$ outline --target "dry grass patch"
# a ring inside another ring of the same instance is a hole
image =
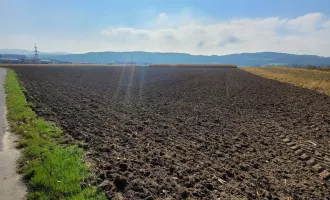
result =
[[[281,82],[289,83],[297,86],[305,88],[312,89],[325,94],[330,95],[330,72],[326,71],[296,68],[276,67],[272,67],[252,68],[246,67],[240,69],[269,79],[277,80]]]

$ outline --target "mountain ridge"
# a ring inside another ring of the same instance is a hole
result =
[[[300,55],[283,53],[273,52],[244,53],[224,55],[193,55],[186,53],[172,53],[150,52],[137,51],[127,52],[119,52],[110,51],[106,52],[91,52],[83,54],[78,54],[60,55],[52,56],[52,58],[65,61],[74,62],[101,63],[105,63],[117,61],[132,61],[140,63],[147,62],[157,64],[166,63],[170,64],[179,63],[185,64],[194,63],[212,63],[235,64],[241,66],[248,65],[270,65],[274,64],[287,65],[330,65],[330,57],[326,57],[313,55]]]
[[[34,54],[34,51],[33,50],[17,49],[0,49],[0,54],[13,54],[26,55],[30,55]],[[50,54],[59,55],[70,54],[72,53],[62,52],[39,52],[39,54]]]
[[[62,52],[56,52],[52,53],[40,52],[38,56],[42,59],[51,59],[69,62],[99,63],[127,62],[148,63],[159,64],[166,63],[171,64],[178,63],[187,64],[192,63],[201,64],[206,63],[235,64],[241,66],[249,66],[278,65],[321,65],[319,66],[330,65],[330,57],[302,54],[304,55],[264,51],[266,52],[244,53],[239,53],[224,55],[194,55],[187,53],[165,52],[156,52],[134,51],[124,51],[120,52],[114,51],[107,51],[103,52],[89,52],[81,54],[73,54]],[[16,50],[23,52],[28,52],[27,56],[33,56],[33,52],[28,50],[12,49],[11,52],[9,48],[9,53],[13,52]],[[3,49],[0,49],[0,53],[3,53]]]

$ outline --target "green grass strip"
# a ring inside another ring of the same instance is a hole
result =
[[[10,124],[12,132],[20,134],[19,147],[22,147],[22,158],[20,164],[20,170],[28,188],[28,199],[102,199],[106,199],[105,195],[95,187],[91,187],[83,186],[84,180],[89,178],[91,175],[83,160],[83,150],[75,146],[71,146],[60,144],[61,139],[63,132],[58,126],[37,116],[29,106],[23,93],[15,73],[12,69],[8,69],[5,86],[8,113],[7,118]]]

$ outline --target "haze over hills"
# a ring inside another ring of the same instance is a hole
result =
[[[12,54],[29,55],[33,55],[34,53],[34,51],[33,50],[17,49],[0,49],[0,54]],[[71,53],[63,52],[39,52],[39,54],[43,54],[52,55],[54,54],[59,55],[69,54]]]
[[[226,55],[219,56],[215,55],[211,56],[197,55],[193,55],[182,53],[168,53],[148,52],[144,52],[137,51],[133,52],[92,52],[83,54],[79,54],[59,55],[52,56],[50,58],[65,61],[76,62],[99,63],[105,63],[117,61],[132,61],[140,63],[146,62],[155,64],[160,63],[181,63],[185,64],[190,63],[227,63],[236,64],[240,66],[261,65],[270,65],[274,64],[287,65],[330,65],[330,57],[323,57],[312,55],[300,55],[281,53],[270,52],[250,53],[246,53]]]
[[[325,57],[313,55],[300,55],[283,53],[269,52],[247,53],[224,55],[214,55],[210,56],[200,55],[193,55],[185,53],[167,53],[153,52],[133,51],[131,52],[92,52],[81,54],[72,54],[64,52],[55,52],[53,53],[39,52],[39,57],[42,59],[51,59],[70,62],[99,63],[112,63],[118,61],[123,62],[152,63],[156,64],[161,63],[180,63],[185,64],[190,63],[194,63],[198,64],[203,63],[213,63],[236,64],[240,66],[277,65],[330,65],[330,57]],[[0,49],[0,53],[21,54],[29,56],[33,56],[33,51],[18,49]]]

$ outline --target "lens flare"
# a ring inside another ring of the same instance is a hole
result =
[[[139,90],[139,99],[142,100],[143,96],[143,92],[144,84],[145,80],[146,68],[145,66],[141,66],[142,68],[140,75]]]
[[[131,72],[129,76],[129,80],[128,85],[126,91],[126,96],[125,101],[128,101],[130,99],[131,95],[131,91],[133,83],[135,69],[135,65],[134,64],[131,68]]]
[[[121,85],[122,85],[123,77],[125,72],[126,66],[123,66],[122,69],[119,80],[117,86],[116,92],[114,94],[113,98],[116,99],[118,97]]]

